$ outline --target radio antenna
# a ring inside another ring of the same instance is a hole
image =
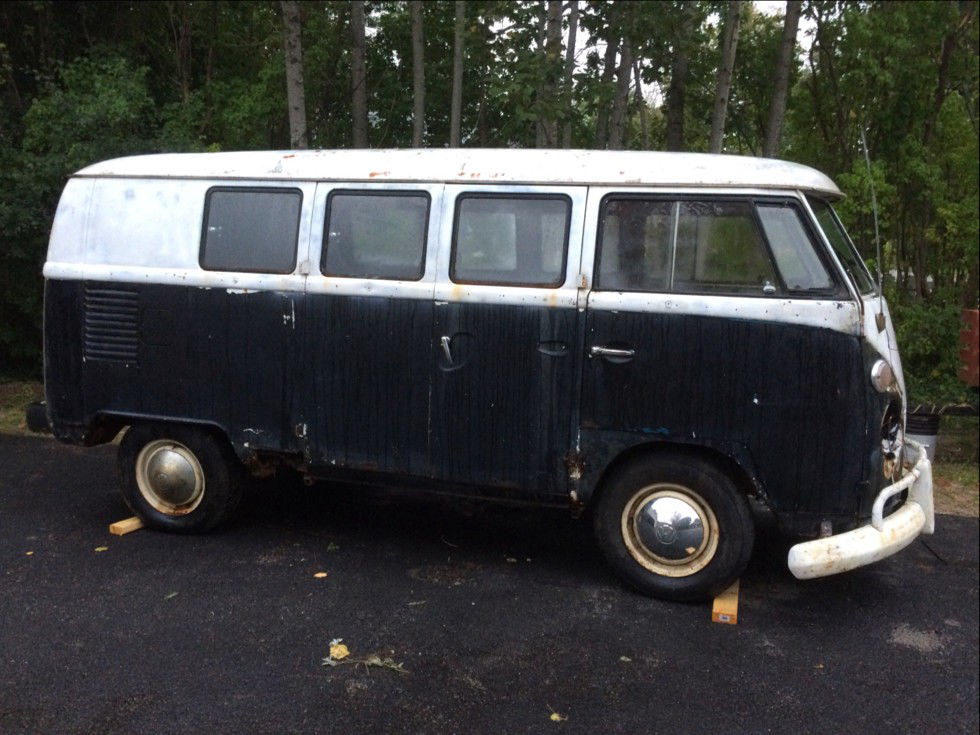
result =
[[[862,148],[867,169],[871,197],[876,253],[876,270],[879,301],[879,309],[876,318],[876,324],[879,332],[884,331],[885,327],[882,266],[882,255],[879,231],[878,210],[873,175],[864,126],[860,130]]]

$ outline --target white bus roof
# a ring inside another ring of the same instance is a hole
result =
[[[120,158],[93,164],[75,173],[82,177],[122,177],[231,179],[239,180],[356,181],[535,184],[636,186],[721,187],[799,190],[837,198],[843,195],[831,179],[813,168],[785,161],[730,155],[654,152],[521,149],[358,149],[155,154]]]

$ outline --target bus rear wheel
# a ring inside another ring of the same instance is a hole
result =
[[[240,467],[232,452],[211,433],[201,428],[179,425],[143,424],[129,427],[119,447],[118,462],[123,495],[129,508],[150,527],[177,533],[195,533],[209,530],[225,520],[236,508],[241,496]]]
[[[748,502],[728,476],[713,464],[699,457],[679,453],[641,457],[616,470],[601,490],[594,513],[594,528],[598,544],[607,560],[620,577],[631,586],[646,594],[663,599],[692,601],[711,598],[735,581],[748,563],[754,541],[754,525]]]

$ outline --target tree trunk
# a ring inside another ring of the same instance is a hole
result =
[[[976,11],[975,4],[964,3],[959,5],[959,17],[957,22],[943,37],[937,74],[937,84],[930,113],[925,122],[923,137],[923,144],[929,147],[942,107],[949,92],[949,78],[952,55],[958,43],[958,37],[970,27],[972,18]],[[967,109],[972,119],[972,106],[967,104]]]
[[[814,112],[813,118],[819,129],[822,141],[826,143],[831,140],[830,128],[826,121],[827,117],[825,110],[825,101],[817,71],[817,65],[815,54],[818,50],[817,45],[819,41],[819,23],[818,23],[817,37],[808,52],[809,79],[808,84]]]
[[[413,66],[413,124],[412,147],[418,148],[423,146],[425,123],[425,78],[424,55],[423,18],[421,0],[411,0],[410,5]]]
[[[578,2],[574,0],[570,3],[568,42],[565,54],[565,60],[563,80],[563,92],[565,96],[565,113],[567,117],[563,126],[561,147],[567,149],[572,148],[572,119],[574,115],[574,74],[578,21]]]
[[[619,19],[621,6],[615,2],[611,7],[610,20],[607,29],[606,49],[604,54],[603,69],[600,82],[600,96],[597,114],[595,148],[605,149],[609,142],[609,128],[610,106],[606,91],[612,86],[616,69],[616,60],[619,47]]]
[[[678,41],[675,47],[671,73],[671,78],[667,93],[666,106],[666,150],[671,151],[681,151],[685,149],[684,136],[684,116],[686,85],[689,71],[688,54],[690,42],[694,29],[696,6],[693,0],[686,0],[683,4],[683,12]]]
[[[819,65],[825,70],[820,74],[828,83],[832,129],[825,136],[825,140],[829,145],[827,149],[829,154],[837,156],[830,170],[850,167],[856,143],[852,142],[852,127],[849,123],[848,116],[849,105],[841,91],[835,58],[840,57],[840,51],[835,45],[838,40],[833,30],[828,30],[828,12],[819,4],[811,4],[815,26],[815,46],[818,52]],[[814,75],[813,89],[819,89],[819,83]],[[828,102],[824,101],[825,109]]]
[[[610,120],[609,139],[608,149],[623,149],[626,135],[629,90],[633,64],[632,43],[628,33],[623,40],[619,67],[617,73],[617,86]]]
[[[642,150],[650,150],[650,131],[648,111],[646,101],[643,97],[641,75],[641,66],[638,58],[634,62],[635,98],[639,113],[640,120],[641,140]]]
[[[708,150],[712,153],[718,153],[722,152],[725,125],[736,53],[741,12],[741,0],[732,0],[729,5],[728,13],[722,47],[722,56],[716,80],[716,88]]]
[[[553,148],[558,146],[558,129],[555,115],[554,98],[557,92],[558,81],[562,70],[561,61],[561,28],[562,0],[548,0],[543,20],[544,24],[543,65],[541,83],[538,88],[537,101],[536,141],[539,148]]]
[[[297,0],[281,0],[283,18],[284,43],[288,114],[290,133],[290,146],[294,149],[304,149],[308,148],[301,36],[301,28],[299,4]]]
[[[166,3],[174,41],[176,72],[181,94],[181,98],[184,103],[188,103],[192,82],[192,62],[191,25],[189,15],[191,9],[187,3],[171,2]]]
[[[453,54],[450,122],[450,147],[459,147],[461,143],[462,86],[463,74],[465,15],[465,1],[457,0],[455,6],[454,46]]]
[[[364,0],[352,0],[351,7],[352,56],[351,65],[352,123],[352,143],[354,148],[368,148],[367,94],[366,81],[366,50]]]
[[[545,148],[545,135],[543,118],[541,110],[542,101],[545,97],[545,92],[547,73],[546,65],[547,61],[546,47],[547,37],[547,30],[548,0],[539,0],[537,9],[538,31],[537,43],[539,62],[539,75],[534,95],[535,120],[534,124],[535,134],[535,148]]]
[[[796,38],[802,6],[802,0],[787,0],[783,33],[775,73],[774,86],[764,144],[763,153],[765,157],[774,157],[778,150],[785,114],[791,65],[795,59]]]

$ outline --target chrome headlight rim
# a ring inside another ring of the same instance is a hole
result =
[[[894,370],[887,360],[880,358],[873,365],[870,372],[870,380],[873,387],[880,393],[889,394],[898,392],[898,382]]]

